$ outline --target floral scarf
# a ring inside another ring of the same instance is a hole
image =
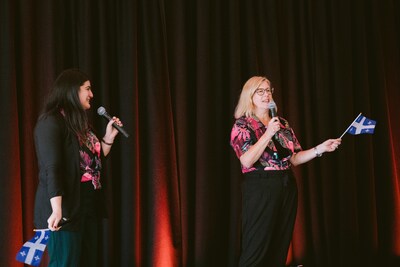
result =
[[[80,140],[80,150],[79,148],[80,156],[80,169],[82,174],[81,178],[81,182],[91,181],[95,189],[101,189],[100,176],[102,166],[100,158],[101,148],[100,142],[93,132],[89,130],[87,133],[86,140]]]

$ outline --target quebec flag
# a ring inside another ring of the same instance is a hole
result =
[[[363,134],[373,134],[376,125],[376,121],[369,119],[362,115],[361,115],[352,123],[347,131],[347,133],[354,135]]]
[[[42,229],[40,230],[36,230],[35,236],[30,240],[26,242],[16,255],[16,260],[32,266],[39,266],[41,259],[46,247],[48,240],[49,240],[50,230],[46,229]]]

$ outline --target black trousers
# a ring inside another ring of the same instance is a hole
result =
[[[292,236],[297,210],[298,193],[295,179],[291,170],[285,170],[283,171],[257,171],[245,174],[242,189],[242,250],[239,262],[239,267],[276,267],[285,266],[288,250]]]

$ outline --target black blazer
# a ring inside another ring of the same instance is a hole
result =
[[[52,212],[50,198],[57,196],[62,196],[62,216],[70,219],[72,223],[75,219],[76,221],[79,212],[81,175],[79,166],[80,162],[79,147],[78,138],[68,128],[62,115],[58,113],[39,119],[34,130],[34,138],[39,170],[39,182],[36,193],[34,209],[34,224],[36,228],[48,228],[47,220],[50,216]],[[63,230],[77,230],[75,223],[63,225]]]

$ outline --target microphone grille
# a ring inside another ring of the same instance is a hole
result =
[[[103,115],[107,112],[106,111],[104,107],[100,106],[97,110],[97,113],[102,116]]]
[[[274,101],[270,101],[272,102],[269,102],[268,107],[270,109],[276,109],[276,105]]]

